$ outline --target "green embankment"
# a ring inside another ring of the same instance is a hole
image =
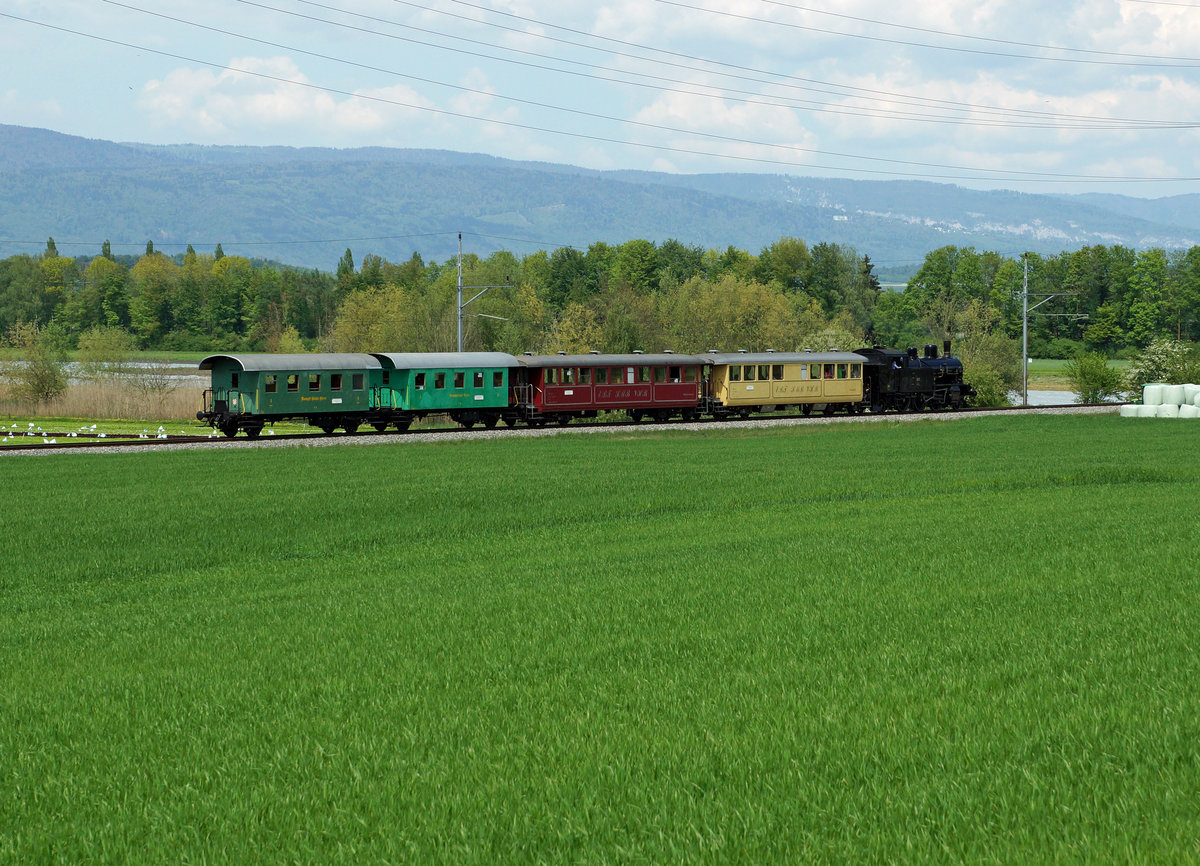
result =
[[[1200,480],[1196,427],[1093,417],[992,418],[647,436],[615,434],[431,444],[0,458],[7,494],[0,585],[0,862],[540,862],[1183,861],[1200,859],[1200,673],[1195,491]]]

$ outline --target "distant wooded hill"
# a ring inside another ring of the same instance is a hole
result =
[[[1014,255],[1026,250],[1055,253],[1095,244],[1176,249],[1200,243],[1200,195],[1147,200],[1115,195],[1059,196],[977,191],[928,182],[834,180],[758,174],[673,175],[647,172],[600,171],[445,151],[374,148],[348,149],[265,147],[155,146],[91,140],[37,129],[0,125],[0,256],[40,252],[51,235],[64,255],[98,254],[101,241],[110,239],[115,253],[140,252],[148,240],[170,255],[190,243],[203,252],[221,242],[226,253],[271,259],[300,266],[333,270],[345,249],[402,262],[418,251],[427,261],[445,261],[456,252],[458,231],[466,234],[465,251],[485,256],[501,248],[523,255],[536,250],[642,238],[723,250],[730,246],[754,253],[782,237],[850,245],[870,256],[885,279],[915,273],[928,251],[952,244]]]

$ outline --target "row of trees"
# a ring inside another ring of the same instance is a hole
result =
[[[1029,319],[1032,355],[1070,358],[1087,349],[1107,355],[1136,352],[1156,339],[1194,341],[1200,338],[1200,248],[1168,252],[1097,246],[1053,256],[1008,257],[949,246],[930,253],[904,292],[884,291],[868,257],[849,247],[783,238],[754,254],[733,248],[708,251],[673,241],[657,244],[644,240],[538,252],[519,258],[509,252],[463,257],[465,286],[494,286],[467,307],[464,331],[467,349],[519,352],[744,349],[852,348],[869,342],[899,346],[954,340],[977,389],[1000,395],[1019,384],[1021,293],[1026,282],[1032,303],[1047,299]],[[142,257],[117,259],[106,246],[91,260],[59,256],[52,239],[42,256],[15,256],[0,262],[0,331],[31,325],[69,347],[98,329],[120,329],[144,349],[234,350],[443,351],[456,347],[458,263],[425,263],[418,254],[399,264],[368,254],[358,266],[348,249],[332,274],[279,267],[222,252],[167,257],[149,246]]]

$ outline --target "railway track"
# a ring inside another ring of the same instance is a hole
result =
[[[93,449],[161,449],[179,445],[240,446],[268,446],[275,443],[296,443],[312,439],[330,443],[362,439],[436,437],[449,435],[476,436],[539,434],[587,430],[591,431],[627,428],[650,429],[705,425],[737,427],[749,424],[772,425],[792,423],[817,424],[851,420],[866,422],[890,420],[914,420],[922,418],[951,418],[982,414],[1019,413],[1043,414],[1067,411],[1116,411],[1122,403],[1074,404],[1041,406],[975,407],[943,412],[890,412],[878,415],[837,413],[826,415],[801,416],[794,413],[756,416],[749,419],[686,421],[680,419],[654,423],[626,421],[604,422],[575,421],[567,425],[465,430],[461,426],[403,431],[390,430],[382,433],[371,430],[352,433],[297,433],[261,436],[253,440],[243,437],[229,438],[214,434],[197,435],[163,434],[121,438],[116,435],[92,433],[52,433],[40,431],[35,434],[12,434],[7,443],[0,444],[0,452],[74,451]]]

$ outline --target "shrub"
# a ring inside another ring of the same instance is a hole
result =
[[[84,378],[96,380],[114,379],[130,372],[136,351],[136,338],[122,327],[112,326],[95,326],[79,336],[77,357],[80,373]]]
[[[1098,352],[1079,352],[1065,366],[1064,371],[1073,391],[1078,395],[1077,402],[1090,404],[1103,402],[1120,394],[1125,388],[1125,378],[1120,371],[1110,366],[1106,358]]]
[[[1127,376],[1127,386],[1132,393],[1140,393],[1145,384],[1155,382],[1174,384],[1180,384],[1200,378],[1200,359],[1195,348],[1179,341],[1168,339],[1158,339],[1151,342],[1133,362]]]
[[[65,392],[68,386],[65,364],[67,357],[61,334],[48,328],[42,329],[31,323],[19,323],[11,328],[8,335],[9,343],[20,352],[21,360],[5,364],[4,375],[11,383],[10,393],[14,398],[29,400],[39,404],[52,400]]]

